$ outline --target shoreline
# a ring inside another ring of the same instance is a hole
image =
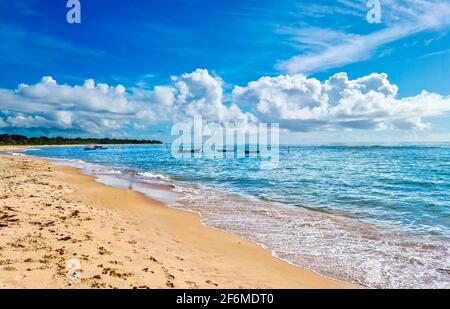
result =
[[[111,254],[106,254],[101,250],[89,250],[91,255],[86,262],[83,259],[81,287],[113,287],[128,288],[141,286],[171,288],[329,288],[358,288],[354,285],[326,278],[312,271],[294,266],[275,257],[271,253],[255,243],[205,225],[197,213],[169,207],[133,190],[117,189],[97,182],[93,177],[84,175],[77,168],[60,166],[43,159],[0,155],[1,162],[8,158],[13,162],[50,168],[55,185],[72,188],[73,192],[62,196],[67,204],[75,203],[79,212],[86,211],[91,220],[77,223],[82,226],[91,224],[89,246],[94,242]],[[5,271],[1,265],[0,284],[4,287],[5,281],[4,274],[10,273],[8,286],[21,287],[20,283],[14,286],[13,271]],[[63,275],[52,276],[58,283],[47,287],[69,287]],[[111,225],[109,233],[103,233],[109,229],[104,214],[105,210],[109,221],[115,222],[115,227],[120,226],[120,234]],[[4,151],[18,150],[18,147],[0,147]],[[160,268],[142,273],[143,269]],[[33,284],[23,284],[22,287],[33,287]],[[27,282],[26,277],[18,281],[23,283]],[[18,269],[15,275],[22,276]],[[116,263],[108,261],[114,257]],[[5,256],[1,255],[1,260],[5,261]],[[77,234],[76,225],[73,234]],[[9,269],[16,268],[8,264]],[[96,219],[97,214],[102,219]],[[71,224],[64,225],[73,228]],[[135,248],[139,243],[140,249]],[[130,238],[127,242],[123,238]],[[5,245],[3,240],[0,246]]]

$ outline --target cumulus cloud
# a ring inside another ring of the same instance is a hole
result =
[[[345,73],[336,74],[323,82],[300,74],[271,77],[263,77],[243,87],[236,86],[231,95],[231,102],[227,103],[223,80],[219,77],[211,75],[207,70],[199,69],[193,72],[173,77],[169,84],[155,86],[151,88],[133,88],[127,89],[121,85],[113,86],[89,80],[80,85],[73,86],[59,83],[51,77],[45,77],[39,82],[33,85],[21,84],[14,90],[0,89],[0,128],[5,129],[52,130],[77,133],[113,134],[129,127],[140,129],[162,122],[178,122],[192,119],[195,116],[202,116],[204,120],[212,122],[232,122],[242,124],[259,121],[280,123],[281,127],[293,131],[371,129],[428,129],[427,117],[437,116],[450,111],[450,98],[433,93],[423,92],[416,96],[398,99],[398,87],[390,82],[386,74],[371,74],[351,81]]]
[[[96,83],[91,79],[85,81],[83,85],[77,85],[73,86],[60,84],[50,76],[43,77],[41,81],[34,85],[20,84],[16,90],[0,89],[0,126],[3,127],[32,129],[33,128],[72,131],[76,132],[99,133],[109,132],[120,129],[129,124],[136,128],[162,121],[180,121],[199,115],[203,116],[205,120],[222,122],[229,121],[246,121],[251,115],[245,114],[235,105],[228,106],[224,105],[223,82],[219,77],[211,76],[207,70],[198,69],[194,72],[172,77],[172,84],[156,86],[150,90],[138,88],[127,89],[122,85],[112,86],[102,83]]]
[[[149,102],[152,106],[152,110],[139,113],[141,114],[146,113],[154,116],[160,119],[171,121],[182,121],[186,119],[191,119],[195,116],[202,116],[206,121],[223,122],[247,122],[253,116],[242,112],[238,106],[234,104],[228,106],[224,104],[224,97],[223,82],[221,78],[210,75],[208,71],[203,69],[198,69],[194,72],[172,77],[173,84],[169,86],[156,86],[152,91],[135,89],[135,97],[139,97],[139,100]]]
[[[175,104],[178,105],[180,111],[182,111],[181,116],[189,116],[202,115],[207,119],[215,121],[227,121],[242,116],[239,109],[234,105],[229,108],[223,105],[223,82],[220,78],[209,75],[206,70],[196,70],[195,72],[178,77],[173,78],[175,85],[174,89],[175,95]]]
[[[7,126],[13,128],[24,128],[29,129],[33,128],[61,130],[71,130],[75,132],[87,132],[98,133],[119,128],[127,121],[131,119],[134,112],[137,107],[129,102],[123,86],[111,87],[105,84],[97,84],[92,80],[88,80],[81,86],[60,85],[51,77],[43,77],[39,83],[32,85],[20,84],[16,90],[0,89],[0,117]]]
[[[296,131],[305,131],[323,129],[424,129],[429,128],[430,124],[424,122],[424,118],[435,116],[450,111],[450,98],[426,92],[425,91],[416,96],[402,99],[397,99],[398,87],[390,83],[386,74],[373,74],[351,81],[345,73],[337,73],[323,83],[316,79],[300,75],[269,77],[264,77],[256,81],[251,82],[245,87],[235,87],[233,94],[233,102],[247,105],[255,116],[262,120],[279,122],[281,126]]]

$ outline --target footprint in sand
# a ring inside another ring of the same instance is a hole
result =
[[[167,281],[166,284],[166,286],[170,288],[174,288],[175,287],[173,283],[174,282]]]
[[[155,263],[159,263],[159,261],[155,258],[151,256],[150,257],[146,257],[146,259],[150,260],[150,261]]]
[[[166,275],[165,273],[166,279],[170,280],[174,280],[176,278],[174,276],[169,273],[166,273]]]
[[[99,247],[98,249],[98,253],[101,255],[111,255],[112,253],[105,248],[103,247]]]
[[[147,267],[145,268],[143,268],[142,271],[145,272],[149,272],[153,274],[155,273],[155,272],[151,270]]]
[[[217,287],[218,287],[218,284],[217,284],[210,280],[208,280],[204,281],[208,284],[213,285]]]
[[[15,267],[11,266],[7,266],[3,267],[3,270],[6,271],[17,271],[17,269]]]
[[[185,282],[188,286],[190,288],[198,288],[198,287],[197,283],[196,283],[192,281],[185,281]]]

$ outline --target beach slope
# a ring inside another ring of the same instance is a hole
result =
[[[97,183],[93,178],[81,174],[77,169],[59,166],[44,160],[18,156],[0,155],[0,288],[350,288],[354,286],[321,277],[310,271],[295,267],[273,257],[267,251],[252,243],[202,225],[200,217],[196,214],[169,208],[134,191],[113,188]]]

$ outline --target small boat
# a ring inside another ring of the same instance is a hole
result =
[[[217,152],[222,153],[232,153],[237,152],[233,149],[234,150],[228,149],[220,149],[218,150],[217,151]]]
[[[259,150],[255,151],[246,150],[245,153],[246,154],[260,154],[260,151]]]
[[[245,154],[260,154],[260,149],[259,144],[256,149],[257,150],[251,150],[249,146],[246,146],[245,149]]]
[[[85,147],[84,150],[87,151],[103,150],[105,150],[109,149],[103,146],[95,146],[93,147]]]
[[[201,151],[201,149],[191,149],[187,150],[179,150],[178,153],[200,153]]]

